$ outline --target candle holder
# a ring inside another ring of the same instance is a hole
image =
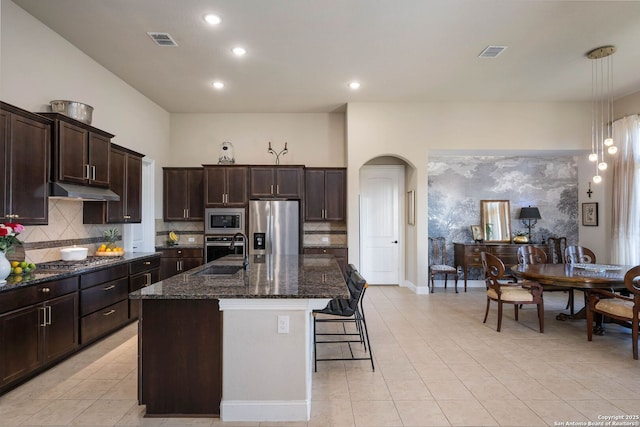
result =
[[[279,152],[277,152],[272,149],[271,142],[269,142],[268,145],[268,153],[272,154],[276,157],[276,161],[275,164],[279,166],[279,158],[282,154],[282,157],[288,153],[287,142],[285,142],[285,144],[284,149],[283,149]]]

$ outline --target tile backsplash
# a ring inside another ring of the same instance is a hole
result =
[[[303,246],[307,247],[312,246],[347,246],[347,230],[346,223],[342,222],[305,222],[304,226]]]
[[[115,227],[120,229],[120,235],[122,235],[122,225],[105,225],[83,224],[83,204],[82,200],[59,198],[49,198],[49,216],[48,225],[36,226],[25,226],[25,230],[18,237],[23,243],[22,249],[8,256],[12,259],[24,259],[30,262],[38,263],[57,260],[61,259],[59,249],[74,245],[89,247],[89,255],[93,254],[99,245],[104,241],[103,230]],[[122,244],[121,240],[116,244]]]

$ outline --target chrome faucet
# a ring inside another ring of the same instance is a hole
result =
[[[247,236],[243,233],[242,232],[238,232],[233,235],[229,248],[230,250],[234,250],[235,248],[235,241],[236,237],[241,236],[244,240],[244,251],[243,268],[244,270],[248,270],[249,265],[248,250],[248,246],[249,244]]]

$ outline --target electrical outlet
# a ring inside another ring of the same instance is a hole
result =
[[[188,242],[192,243],[195,242],[195,238],[194,237],[190,237],[189,239],[188,237]]]
[[[289,332],[289,316],[283,315],[279,315],[278,318],[277,332],[280,334],[288,334]]]
[[[322,237],[322,242],[329,242],[329,238],[327,237]]]

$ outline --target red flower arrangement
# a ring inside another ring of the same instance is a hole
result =
[[[16,237],[24,230],[24,226],[20,224],[16,223],[6,223],[4,224],[0,224],[0,251],[6,253],[12,249],[14,245],[18,245],[23,243]]]

